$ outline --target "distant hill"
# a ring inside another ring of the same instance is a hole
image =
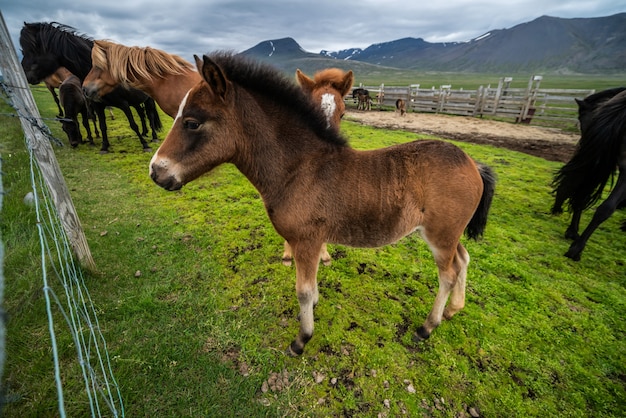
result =
[[[468,42],[442,43],[431,43],[419,38],[407,38],[372,45],[364,49],[355,48],[334,52],[323,50],[317,54],[303,50],[294,39],[289,38],[263,42],[241,53],[271,63],[289,73],[300,67],[305,73],[330,66],[352,69],[363,72],[375,71],[377,67],[418,70],[495,73],[516,72],[587,73],[626,73],[626,12],[607,17],[566,19],[546,16],[506,29],[493,30]]]

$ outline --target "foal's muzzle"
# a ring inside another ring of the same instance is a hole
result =
[[[158,185],[163,188],[169,191],[173,191],[181,189],[183,185],[176,177],[168,172],[168,170],[158,165],[153,163],[150,167],[150,176],[153,181]]]

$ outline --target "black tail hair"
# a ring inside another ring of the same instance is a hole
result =
[[[466,235],[470,238],[476,240],[480,238],[483,235],[487,222],[488,215],[495,192],[496,176],[492,169],[489,166],[481,164],[477,164],[483,183],[483,193],[479,204],[465,231]]]

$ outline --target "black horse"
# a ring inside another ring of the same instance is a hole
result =
[[[83,35],[78,34],[74,28],[55,22],[49,23],[25,23],[20,33],[20,44],[23,54],[22,65],[29,83],[37,84],[53,73],[60,67],[64,67],[79,78],[82,82],[91,69],[91,50],[93,46],[93,39]],[[153,140],[157,139],[156,133],[162,129],[160,118],[154,100],[140,90],[120,87],[111,93],[102,97],[100,102],[92,101],[91,105],[98,118],[102,135],[102,141],[101,154],[109,151],[105,112],[107,106],[117,107],[123,111],[129,122],[130,126],[139,138],[144,150],[150,151],[150,147],[143,136],[149,132],[145,121],[147,115],[152,131]],[[136,109],[142,122],[142,132],[140,132],[131,112],[130,105]]]
[[[572,220],[564,235],[574,241],[565,255],[578,262],[588,240],[597,227],[626,203],[626,88],[620,87],[600,92],[578,101],[581,136],[576,151],[568,163],[558,170],[553,179],[553,186],[556,197],[552,210],[553,215],[561,213],[563,204],[568,201],[572,216]],[[614,185],[607,199],[597,208],[591,221],[580,236],[578,233],[581,213],[596,203],[602,196],[603,190],[609,181]],[[616,183],[614,179],[617,167],[618,177]],[[621,229],[626,231],[626,221]]]

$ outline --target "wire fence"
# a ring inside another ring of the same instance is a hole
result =
[[[85,238],[81,228],[51,147],[49,131],[42,121],[9,37],[4,20],[0,11],[0,71],[5,79],[0,85],[4,97],[15,111],[14,115],[20,120],[30,158],[30,180],[32,188],[32,203],[35,207],[40,245],[41,278],[46,307],[54,373],[58,402],[58,416],[65,418],[66,414],[63,386],[64,381],[82,379],[85,387],[85,395],[92,417],[112,416],[124,417],[124,409],[120,388],[113,374],[109,353],[80,265],[75,259],[77,248],[76,242]],[[3,265],[3,244],[0,238],[0,379],[6,364],[10,364],[11,359],[6,357],[5,343],[6,331],[2,306],[4,286]],[[60,320],[64,322],[71,337],[76,354],[76,366],[68,365],[66,353],[62,364],[57,343],[57,333],[64,329],[54,322]],[[84,266],[94,265],[87,247],[82,260]],[[2,189],[0,180],[0,200],[2,197]],[[62,200],[67,192],[67,199]]]

